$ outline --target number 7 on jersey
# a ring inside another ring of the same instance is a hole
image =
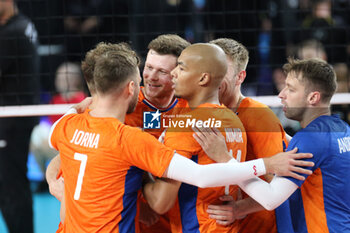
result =
[[[84,177],[87,160],[87,155],[78,153],[75,153],[74,155],[74,159],[77,160],[81,161],[79,172],[78,176],[77,181],[76,187],[74,195],[74,200],[79,200],[82,186],[83,178]]]

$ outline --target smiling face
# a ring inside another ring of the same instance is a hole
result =
[[[162,55],[157,53],[153,50],[150,50],[147,55],[147,56],[143,73],[144,89],[146,98],[152,101],[152,98],[161,98],[165,96],[170,96],[174,94],[172,78],[170,73],[176,66],[177,58],[173,55]]]
[[[305,83],[298,78],[295,72],[288,73],[286,80],[286,85],[279,94],[279,99],[280,97],[283,106],[283,110],[287,118],[295,120],[300,121],[302,120],[307,107],[307,94],[308,94],[306,90]]]

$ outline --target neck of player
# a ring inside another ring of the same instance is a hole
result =
[[[129,107],[128,101],[126,99],[120,98],[115,98],[112,96],[98,96],[98,98],[96,98],[96,104],[94,105],[94,109],[90,111],[90,115],[93,117],[100,118],[107,118],[109,117],[118,119],[120,122],[124,123],[125,119],[125,116]]]
[[[304,115],[301,121],[300,122],[301,127],[304,128],[314,120],[319,117],[325,115],[329,116],[331,115],[330,106],[328,105],[320,105],[322,106],[312,107],[308,107],[304,114]]]
[[[234,112],[236,112],[243,99],[246,97],[244,96],[243,96],[240,90],[240,87],[236,87],[236,89],[231,93],[233,94],[224,98],[228,101],[223,101],[223,103],[226,107],[230,109]]]
[[[141,89],[142,92],[145,98],[149,101],[155,106],[159,109],[163,109],[168,108],[170,104],[171,104],[175,97],[174,96],[174,91],[169,95],[164,96],[160,97],[152,97],[148,96],[145,90],[143,89]]]
[[[219,99],[219,95],[218,90],[214,90],[216,91],[205,91],[197,92],[197,94],[190,96],[192,97],[186,98],[188,102],[190,108],[193,109],[197,108],[200,105],[206,103],[208,103],[220,105]]]

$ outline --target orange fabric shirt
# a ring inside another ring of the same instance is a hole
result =
[[[182,233],[191,232],[237,232],[237,223],[226,227],[216,224],[215,220],[209,218],[207,208],[209,204],[223,204],[218,199],[220,196],[225,195],[225,187],[211,188],[200,188],[186,184],[182,184],[178,193],[178,199],[175,205],[170,211],[170,221],[172,232]],[[226,144],[228,149],[237,160],[244,161],[246,154],[246,136],[243,125],[237,116],[230,110],[223,106],[205,103],[194,110],[184,114],[191,117],[180,118],[187,122],[194,119],[203,121],[203,126],[207,121],[209,128],[214,126],[220,130],[226,139]],[[193,132],[190,126],[186,130],[182,130],[178,127],[168,128],[165,138],[165,145],[175,149],[180,154],[194,161],[199,164],[209,164],[214,162],[205,153],[193,137]],[[229,187],[229,195],[236,196],[237,186],[233,185]],[[217,120],[221,122],[221,126],[216,125]],[[179,117],[172,121],[180,122]]]
[[[137,105],[134,112],[127,115],[125,119],[125,124],[136,127],[143,128],[143,112],[153,112],[158,110],[162,115],[162,117],[167,116],[174,115],[179,112],[181,112],[183,108],[187,107],[187,101],[183,99],[177,98],[174,99],[167,108],[159,109],[146,99],[143,93],[143,87],[141,87],[141,91],[139,92],[138,101]],[[170,228],[169,219],[166,213],[163,215],[159,216],[159,220],[154,224],[148,227],[140,222],[140,232],[145,233],[169,233],[171,232]],[[152,134],[156,138],[158,138],[164,130],[164,126],[159,129],[142,129],[146,132]],[[146,202],[145,198],[140,198],[139,202],[140,201]]]
[[[143,87],[141,87],[141,91],[139,92],[138,101],[137,105],[134,112],[127,115],[125,119],[125,124],[128,125],[136,127],[143,128],[143,116],[144,112],[151,112],[159,110],[160,113],[162,113],[162,117],[171,115],[175,115],[177,113],[181,112],[183,108],[187,107],[188,105],[186,100],[179,98],[175,98],[172,102],[168,107],[163,109],[159,109],[155,106],[148,100],[147,100],[143,94]],[[163,128],[162,124],[160,129],[144,129],[145,132],[149,133],[157,138],[159,137],[164,130],[164,126]]]
[[[53,148],[60,151],[61,166],[65,183],[65,198],[67,210],[62,232],[76,233],[83,232],[134,232],[139,230],[135,221],[137,192],[140,188],[143,171],[149,171],[156,176],[162,176],[171,161],[174,151],[161,144],[153,137],[137,129],[123,124],[114,118],[95,118],[90,116],[88,110],[81,114],[71,114],[64,117],[57,123],[50,136],[50,143]]]
[[[279,120],[269,107],[248,97],[243,99],[237,110],[237,114],[244,126],[247,134],[248,143],[247,146],[247,155],[246,160],[252,160],[271,156],[283,151],[287,148],[288,144],[284,130]],[[240,226],[239,231],[241,233],[249,233],[253,232],[258,233],[270,233],[277,232],[276,224],[275,211],[262,211],[250,214],[245,218],[239,221]]]

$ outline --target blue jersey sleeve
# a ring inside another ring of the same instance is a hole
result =
[[[309,159],[305,159],[305,161],[311,161],[315,163],[314,167],[303,167],[314,171],[321,166],[320,165],[325,158],[327,151],[328,143],[325,136],[321,133],[316,131],[311,132],[309,131],[300,131],[293,137],[287,149],[288,152],[296,147],[298,148],[298,153],[312,153],[313,157]],[[298,180],[290,177],[285,177],[290,180],[296,184],[300,187],[305,181]],[[306,178],[309,176],[304,174],[299,174]]]

